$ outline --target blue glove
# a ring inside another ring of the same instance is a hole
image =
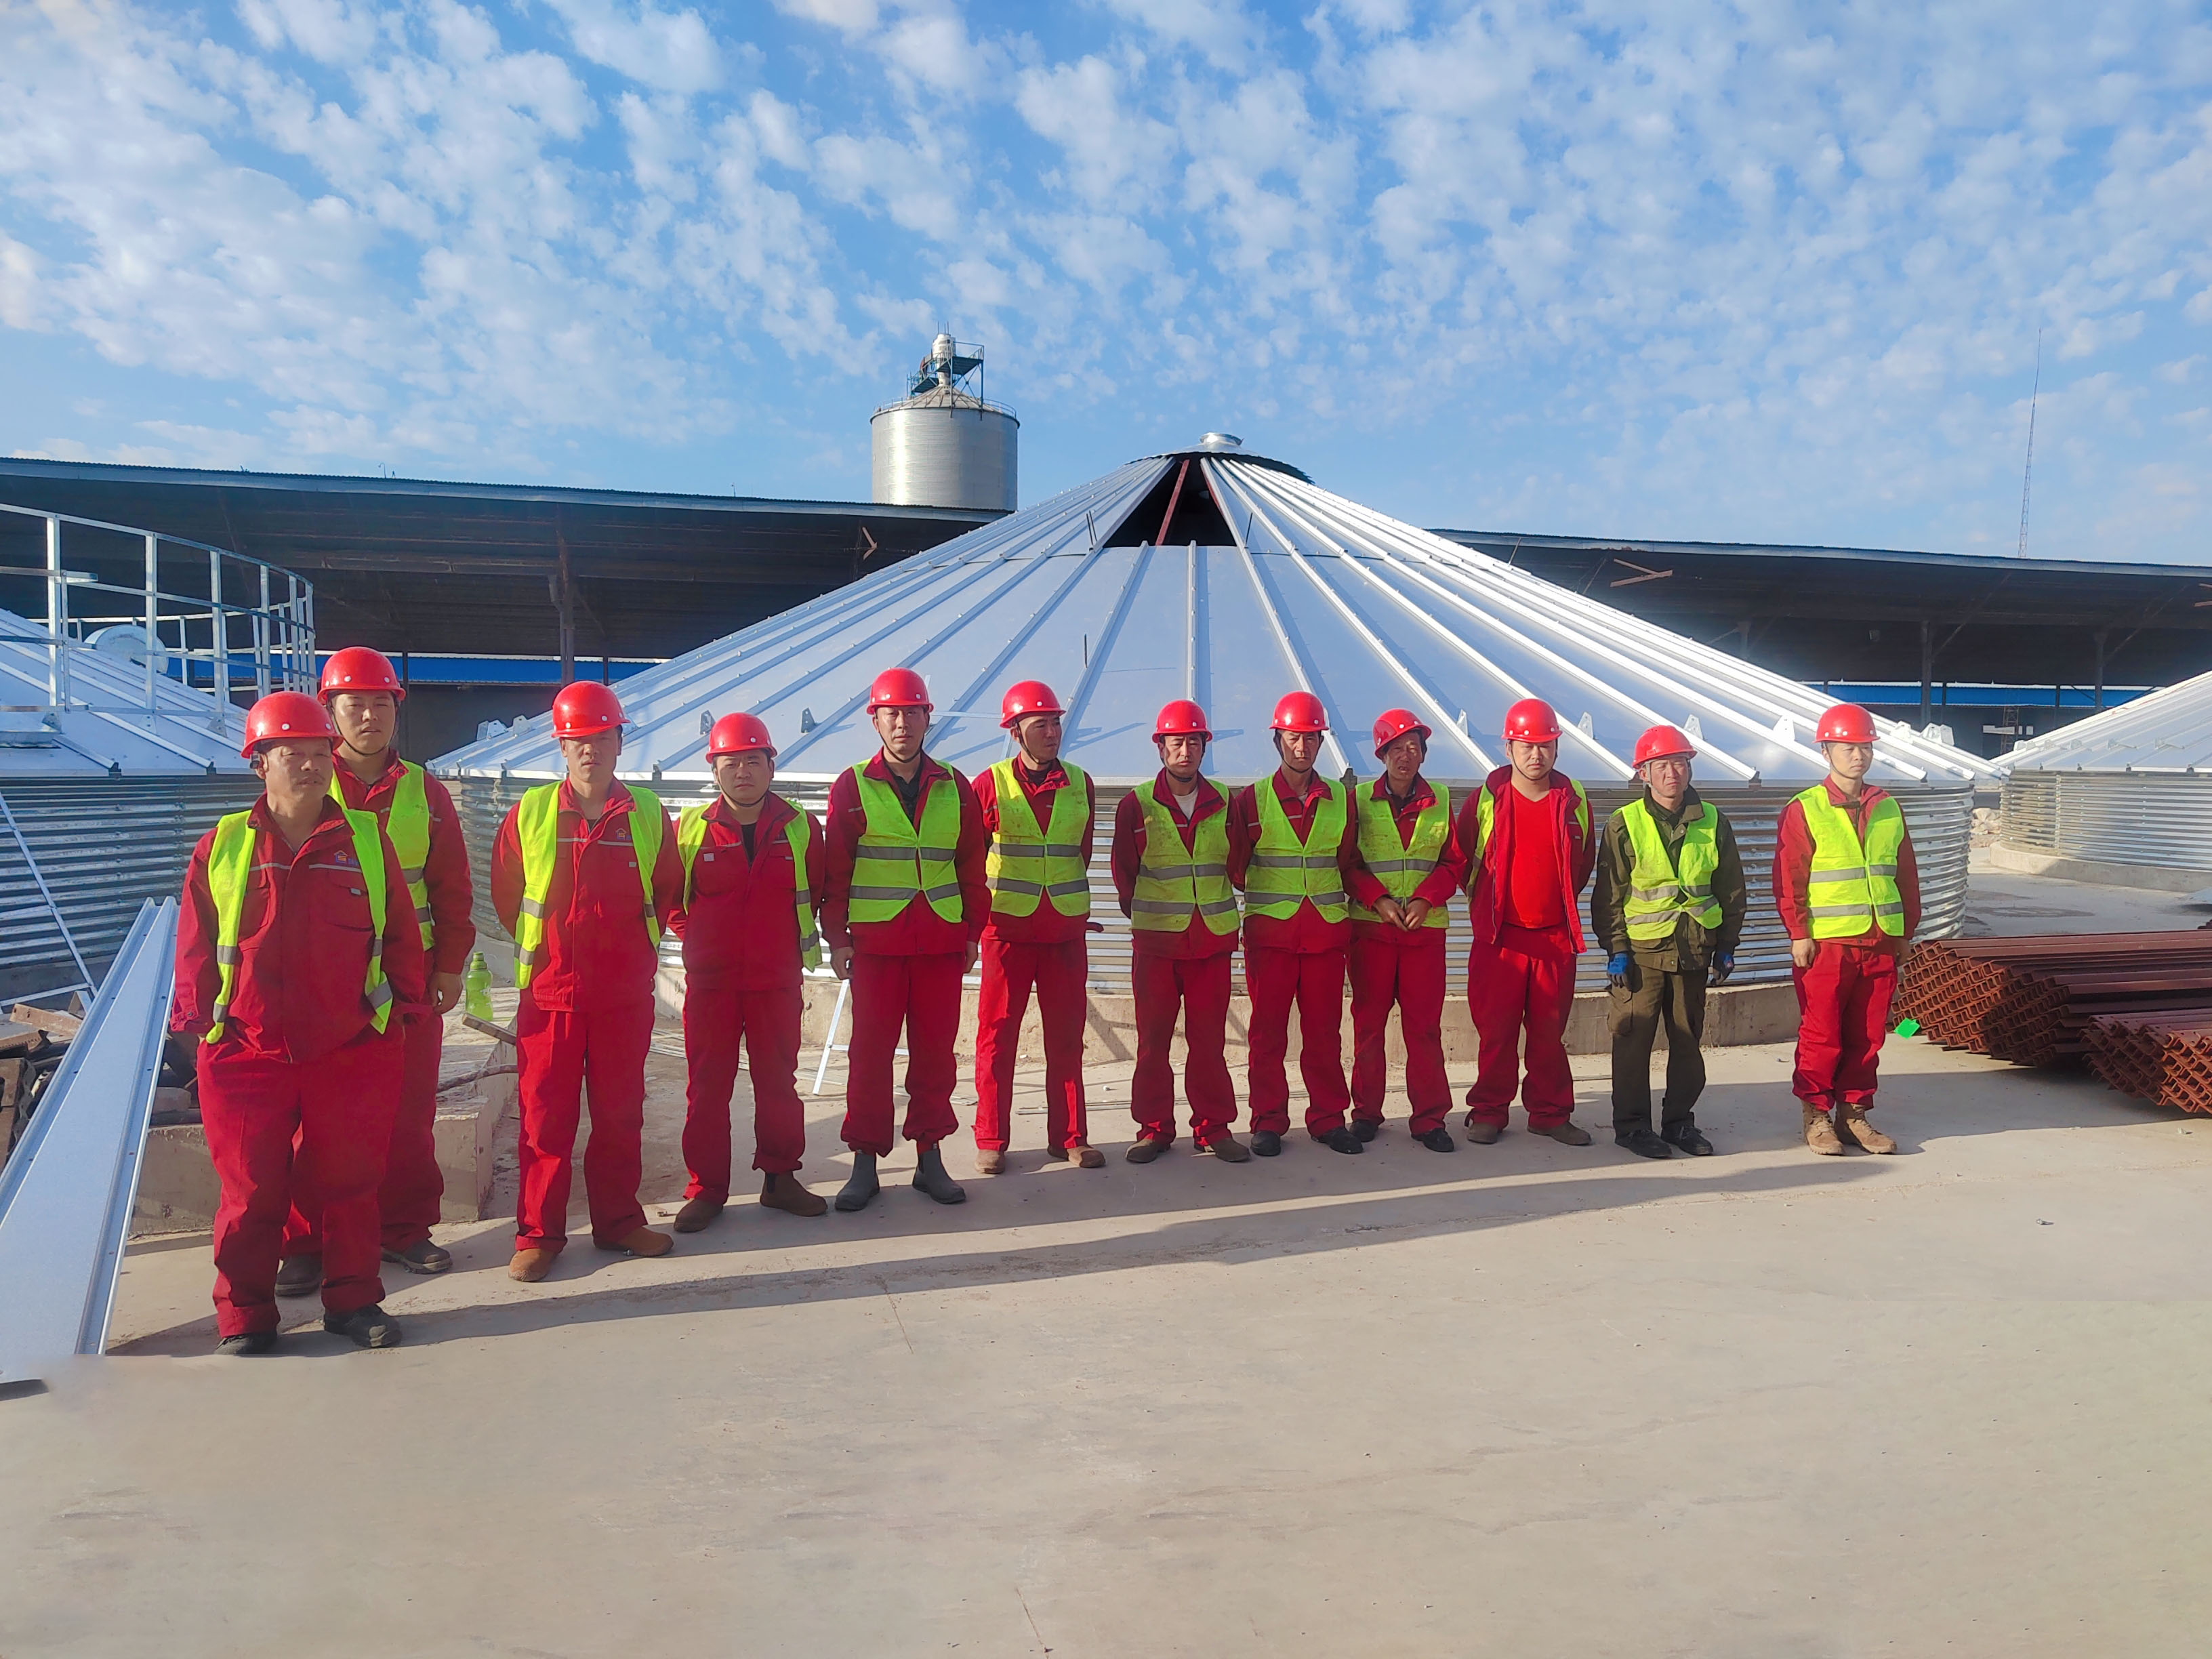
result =
[[[1607,971],[1609,986],[1614,988],[1626,988],[1631,964],[1631,957],[1628,952],[1616,952],[1607,960]]]
[[[1734,952],[1722,951],[1712,957],[1709,978],[1711,984],[1717,986],[1724,983],[1732,975],[1735,965]]]

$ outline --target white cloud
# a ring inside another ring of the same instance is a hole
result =
[[[724,71],[720,49],[696,10],[663,11],[647,0],[635,7],[619,3],[617,0],[551,0],[580,54],[639,83],[665,92],[691,95],[720,85]]]

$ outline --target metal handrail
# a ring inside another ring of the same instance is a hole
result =
[[[194,664],[207,664],[210,688],[222,703],[243,677],[234,670],[234,632],[243,632],[239,661],[250,661],[256,696],[277,688],[313,691],[317,671],[313,584],[280,566],[193,538],[57,512],[0,502],[0,513],[40,520],[45,525],[46,559],[42,567],[0,566],[0,576],[42,579],[46,589],[46,641],[15,640],[13,644],[43,648],[48,655],[48,713],[91,706],[71,693],[71,652],[94,648],[80,636],[87,627],[120,625],[143,630],[143,708],[149,717],[155,712],[164,654],[177,659],[180,683],[191,688]],[[143,548],[143,578],[135,587],[66,568],[64,558],[64,526],[137,538]],[[205,592],[187,593],[163,590],[161,569],[165,545],[206,560]],[[127,615],[73,616],[70,591],[128,595],[140,602]],[[246,568],[232,577],[245,581],[246,603],[227,599],[226,560]],[[275,578],[283,580],[283,599],[275,597]]]

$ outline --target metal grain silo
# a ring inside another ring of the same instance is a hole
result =
[[[1113,900],[1104,830],[1124,789],[1154,775],[1152,716],[1167,699],[1191,696],[1206,706],[1216,732],[1206,769],[1220,782],[1241,782],[1273,770],[1269,711],[1283,691],[1303,687],[1321,695],[1334,720],[1324,769],[1371,779],[1378,769],[1364,738],[1375,714],[1396,704],[1419,710],[1437,732],[1425,775],[1463,792],[1504,759],[1498,732],[1506,706],[1524,695],[1545,696],[1567,723],[1560,760],[1605,812],[1636,793],[1630,758],[1638,732],[1663,720],[1683,726],[1699,744],[1698,787],[1732,817],[1753,897],[1737,977],[1746,984],[1788,979],[1788,944],[1767,893],[1777,817],[1786,801],[1826,771],[1812,732],[1828,699],[1819,692],[1317,488],[1294,467],[1243,453],[1235,437],[1212,433],[1192,448],[1138,461],[623,682],[624,775],[648,781],[673,804],[712,796],[705,737],[714,717],[740,709],[762,716],[780,741],[779,787],[817,806],[831,775],[875,751],[865,700],[876,671],[899,663],[922,673],[933,697],[930,752],[971,774],[1008,753],[998,701],[1010,682],[1042,678],[1067,700],[1066,750],[1097,782],[1101,820],[1091,957],[1094,983],[1127,971],[1128,934]],[[1976,786],[1995,776],[1984,761],[1881,720],[1875,777],[1899,797],[1918,849],[1928,937],[1955,933],[1965,908],[1969,823]],[[460,805],[473,845],[486,847],[501,816],[531,783],[562,775],[546,716],[434,762]],[[1465,963],[1465,907],[1454,907],[1454,976]],[[1585,988],[1604,984],[1601,956],[1583,963]]]
[[[908,382],[908,397],[876,410],[871,423],[872,495],[877,503],[1012,511],[1018,506],[1018,421],[1010,409],[987,401],[981,395],[982,349],[940,333]]]

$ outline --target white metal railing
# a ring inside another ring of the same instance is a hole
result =
[[[142,665],[143,708],[149,716],[157,709],[157,681],[171,677],[186,687],[211,690],[227,706],[234,689],[250,681],[257,698],[279,688],[313,691],[317,672],[313,585],[293,573],[223,548],[173,535],[2,502],[0,514],[43,520],[45,556],[42,566],[0,563],[0,594],[16,583],[44,586],[46,641],[15,640],[17,646],[43,645],[48,661],[46,714],[94,706],[72,692],[71,655],[90,649]],[[113,570],[120,550],[82,546],[94,537],[133,538],[143,557],[137,582],[106,580],[100,570]],[[72,594],[126,599],[127,608],[107,609],[110,599],[93,599],[93,615]],[[65,556],[74,541],[79,561],[97,568],[71,570]],[[120,650],[100,641],[120,635]],[[33,608],[18,612],[36,622]]]

